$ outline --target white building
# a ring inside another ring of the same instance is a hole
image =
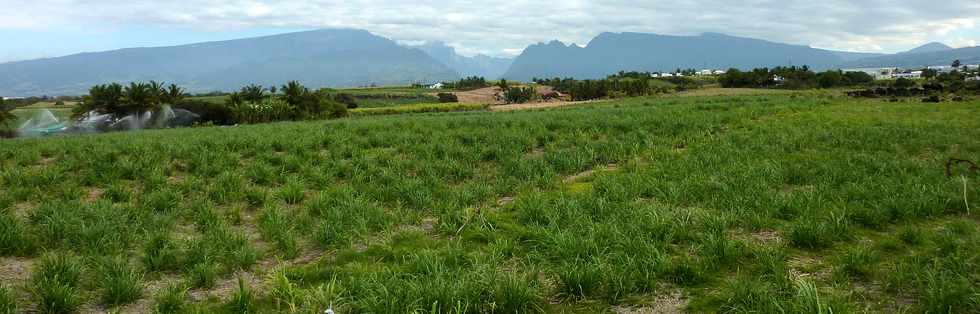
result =
[[[842,72],[848,73],[849,72],[863,72],[869,74],[877,80],[891,79],[895,78],[895,74],[900,71],[896,68],[855,68],[853,69],[842,69]]]
[[[928,69],[935,70],[938,72],[943,73],[948,73],[953,71],[955,69],[951,66],[929,66]]]
[[[441,89],[445,86],[444,85],[443,83],[438,83],[431,85],[427,88],[432,89]]]
[[[922,71],[910,71],[912,72],[902,73],[897,73],[892,76],[897,79],[899,78],[912,79],[918,79],[922,77]]]
[[[722,75],[726,73],[725,71],[720,70],[716,70],[712,73],[715,75]]]

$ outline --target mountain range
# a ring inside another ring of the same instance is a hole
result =
[[[26,96],[33,95],[82,95],[93,85],[111,82],[147,81],[154,80],[178,84],[191,92],[226,91],[235,90],[247,84],[278,85],[294,79],[308,86],[328,86],[345,87],[375,84],[380,85],[408,84],[416,82],[434,82],[457,79],[459,75],[452,69],[419,50],[405,47],[391,40],[363,30],[349,29],[326,29],[235,40],[202,43],[168,47],[134,48],[92,53],[82,53],[61,57],[6,63],[0,64],[0,95]]]
[[[707,33],[696,36],[675,36],[640,33],[602,33],[590,41],[586,46],[568,45],[558,41],[533,45],[527,48],[515,61],[504,77],[517,80],[528,80],[534,77],[555,77],[600,78],[619,71],[672,71],[679,68],[715,69],[771,67],[783,65],[807,65],[817,70],[830,69],[840,64],[865,58],[881,56],[876,54],[844,52],[818,49],[800,45],[792,45],[714,33]]]
[[[954,49],[939,43],[930,43],[906,52],[891,55],[835,51],[714,33],[691,36],[676,36],[640,33],[601,33],[584,46],[555,41],[531,45],[514,59],[478,55],[471,57],[461,56],[453,48],[442,42],[432,42],[417,46],[404,45],[364,30],[350,29],[326,29],[252,38],[166,47],[122,49],[0,64],[0,96],[82,95],[92,86],[101,83],[157,80],[180,85],[191,92],[232,91],[248,84],[277,85],[295,79],[308,86],[348,87],[370,85],[400,85],[454,80],[464,76],[481,76],[491,79],[503,78],[522,81],[548,77],[600,78],[619,71],[671,71],[679,68],[714,69],[770,67],[792,65],[807,65],[816,70],[865,67],[919,67],[949,64],[958,59],[965,64],[980,64],[980,47]]]
[[[910,68],[918,68],[930,66],[947,66],[958,60],[965,65],[975,65],[980,64],[980,47],[968,47],[955,49],[947,47],[949,49],[936,49],[938,46],[933,45],[933,49],[921,50],[925,52],[904,53],[861,59],[843,64],[842,67],[849,68],[866,68],[887,67]]]

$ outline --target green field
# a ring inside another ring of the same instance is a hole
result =
[[[929,104],[853,100],[824,92],[761,95],[636,98],[535,111],[405,114],[229,127],[178,129],[0,141],[0,310],[16,305],[19,310],[145,313],[276,312],[321,313],[330,306],[339,313],[512,313],[516,312],[595,313],[725,312],[729,313],[980,312],[980,234],[979,230],[980,174],[958,166],[948,178],[943,165],[951,157],[980,161],[980,102]]]
[[[375,88],[359,88],[341,89],[337,91],[352,95],[360,108],[374,108],[427,103],[434,103],[438,102],[438,98],[430,94],[440,92],[444,90],[437,90],[413,88],[409,87],[379,87]],[[224,103],[228,96],[200,96],[198,97],[191,97],[190,99],[210,102],[215,103]]]

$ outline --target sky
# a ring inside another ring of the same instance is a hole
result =
[[[974,0],[819,0],[677,0],[531,1],[521,0],[499,1],[310,0],[298,1],[232,0],[127,0],[0,0],[0,62],[60,56],[76,53],[135,47],[162,46],[241,38],[323,28],[359,28],[402,42],[444,41],[465,55],[515,56],[530,44],[555,40],[583,45],[601,32],[642,32],[675,35],[695,35],[706,31],[837,50],[892,53],[907,50],[928,42],[939,41],[954,47],[976,46],[980,40],[980,1]]]

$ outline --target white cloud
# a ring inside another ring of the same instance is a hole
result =
[[[447,42],[465,54],[484,53],[499,55],[513,55],[528,44],[555,39],[582,45],[602,31],[632,31],[671,34],[694,34],[709,31],[819,47],[855,51],[900,51],[928,41],[946,41],[956,45],[968,43],[963,34],[979,38],[980,2],[973,0],[950,0],[939,2],[932,0],[826,0],[822,1],[802,0],[650,0],[646,1],[624,0],[589,1],[577,0],[551,2],[516,0],[501,2],[472,1],[338,0],[273,1],[261,0],[190,0],[156,1],[134,0],[123,2],[112,0],[0,0],[0,7],[17,9],[0,11],[0,29],[118,28],[130,25],[149,25],[190,28],[211,31],[260,27],[289,27],[298,28],[343,27],[363,28],[390,38],[409,41],[438,40]]]

